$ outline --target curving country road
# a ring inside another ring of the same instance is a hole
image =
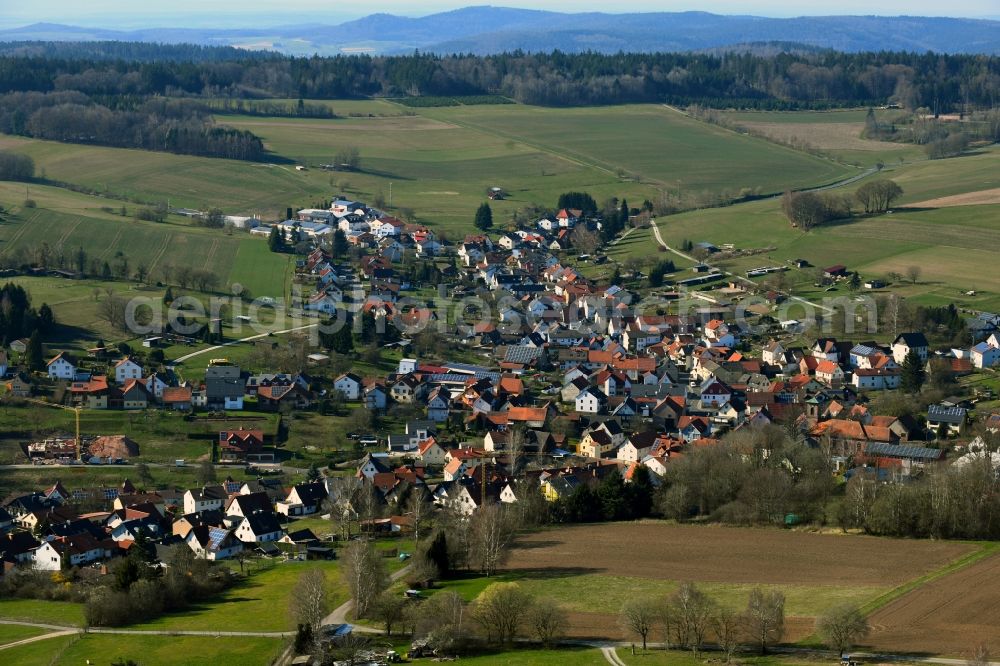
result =
[[[656,242],[668,251],[678,256],[694,263],[704,263],[708,266],[707,262],[701,262],[692,256],[668,246],[662,238],[655,220],[650,220]],[[790,299],[824,311],[829,314],[834,314],[833,308],[815,303],[794,295],[788,294]],[[719,269],[721,273],[725,275],[746,283],[756,285],[753,281],[737,274]]]
[[[347,616],[352,607],[352,601],[349,600],[339,606],[323,619],[321,625],[336,625],[348,623]],[[361,625],[353,625],[353,631],[360,633],[383,633],[383,631],[378,629]],[[402,578],[409,569],[411,565],[407,565],[390,576],[390,580],[394,582]]]
[[[283,334],[305,330],[319,326],[318,322],[311,324],[305,325],[277,331],[262,333],[202,349],[182,356],[172,361],[173,364],[178,364],[197,356],[214,351],[246,342],[264,338],[270,335],[276,335]]]

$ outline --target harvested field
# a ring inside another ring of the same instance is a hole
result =
[[[990,204],[1000,204],[1000,188],[989,189],[949,196],[942,197],[923,201],[907,205],[907,207],[918,208],[939,208],[959,206],[985,205]]]
[[[870,619],[874,630],[866,642],[875,649],[885,651],[943,654],[965,657],[973,647],[984,642],[995,646],[1000,644],[1000,555],[994,555],[973,565],[930,582],[895,600],[874,613]]]
[[[518,581],[534,593],[555,600],[567,610],[569,636],[618,639],[623,637],[615,619],[624,600],[638,595],[667,596],[683,581],[694,581],[718,603],[735,609],[744,608],[749,591],[756,586],[780,589],[786,594],[787,640],[798,641],[812,633],[814,617],[840,602],[862,605],[908,581],[938,569],[977,549],[976,545],[952,542],[908,541],[856,536],[714,526],[689,526],[649,521],[642,522],[565,527],[526,535],[516,543],[502,579]]]
[[[740,125],[754,132],[782,142],[792,142],[799,141],[819,149],[830,150],[877,151],[899,151],[906,150],[907,146],[903,144],[865,139],[861,137],[865,123],[782,123],[760,122],[741,122]]]
[[[549,569],[555,571],[568,567],[581,568],[589,572],[672,580],[780,585],[839,584],[869,586],[894,586],[936,569],[976,548],[972,545],[953,542],[898,540],[870,537],[712,526],[692,526],[647,522],[576,526],[534,533],[518,541],[511,558],[509,569]]]

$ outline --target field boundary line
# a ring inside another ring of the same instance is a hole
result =
[[[156,267],[163,257],[166,252],[169,248],[173,239],[173,232],[164,233],[164,241],[160,249],[148,266],[148,271],[151,276]]]
[[[985,543],[978,549],[949,562],[940,568],[899,585],[861,606],[860,611],[866,615],[870,615],[896,600],[928,583],[957,572],[1000,552],[1000,542],[996,543]]]
[[[66,241],[69,237],[80,225],[84,220],[84,218],[78,216],[75,222],[69,225],[67,230],[66,230],[55,244],[55,247],[62,247]]]
[[[219,247],[219,239],[215,238],[212,242],[207,256],[205,261],[206,265],[211,265],[214,259],[216,253]]]
[[[12,234],[10,238],[5,241],[3,250],[3,254],[7,254],[10,248],[14,246],[29,229],[34,221],[42,214],[37,210],[29,216],[20,220],[20,227]]]
[[[458,127],[474,131],[478,133],[497,136],[517,142],[555,158],[583,167],[599,170],[617,178],[616,168],[627,171],[624,166],[609,163],[605,166],[589,157],[572,150],[559,148],[527,139],[522,136],[498,130],[464,120],[452,120],[447,121],[453,123]],[[646,181],[663,186],[667,184],[648,177]]]
[[[78,636],[82,633],[82,629],[64,629],[66,630],[54,631],[4,644],[0,645],[0,651],[44,640],[68,636]]]
[[[671,111],[701,124],[712,126],[744,138],[758,139],[772,145],[777,146],[801,155],[806,155],[816,159],[826,161],[839,166],[855,169],[864,168],[857,165],[846,163],[832,157],[833,156],[818,155],[786,145],[767,136],[759,136],[755,134],[743,133],[735,129],[719,124],[709,122],[701,119],[675,106],[661,102],[661,106]]]
[[[102,253],[98,255],[98,259],[106,260],[109,254],[119,241],[124,231],[124,223],[120,224],[115,236]]]

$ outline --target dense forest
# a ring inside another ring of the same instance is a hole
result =
[[[263,98],[273,97],[326,99],[377,96],[452,96],[502,94],[523,103],[558,106],[652,102],[711,106],[783,109],[873,105],[896,103],[909,109],[926,108],[940,113],[969,106],[994,108],[1000,100],[1000,57],[903,53],[798,52],[764,56],[747,53],[715,55],[672,53],[568,54],[557,51],[545,54],[509,53],[482,57],[469,55],[351,56],[298,58],[225,49],[111,42],[35,49],[28,44],[6,45],[0,52],[0,93],[77,91],[92,96],[140,95]]]
[[[112,98],[103,104],[80,92],[64,91],[60,92],[12,92],[0,96],[0,132],[59,141],[141,149],[244,160],[260,160],[264,154],[263,142],[250,132],[215,125],[210,112],[188,102],[161,98],[140,99]]]

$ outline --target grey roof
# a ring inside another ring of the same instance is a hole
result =
[[[484,374],[490,374],[489,368],[477,365],[462,363],[450,362],[441,363],[440,366],[446,368],[453,373],[460,373],[477,375]]]
[[[932,421],[959,425],[965,422],[967,413],[967,409],[959,407],[947,407],[940,405],[932,405],[928,407],[928,421]]]
[[[878,442],[868,442],[865,446],[865,453],[869,455],[884,456],[917,460],[938,460],[942,458],[944,453],[942,450],[925,447],[904,445],[891,444]]]
[[[477,379],[487,379],[494,384],[500,379],[500,373],[488,371],[478,371],[472,375],[456,373],[438,373],[427,376],[427,381],[431,383],[451,383],[464,384],[471,376]]]
[[[542,348],[518,345],[511,345],[506,348],[504,361],[513,363],[526,364],[530,363],[540,358],[543,352]]]
[[[865,356],[869,356],[873,355],[879,351],[872,347],[865,345],[861,344],[857,344],[850,350],[850,354],[854,355]]]

